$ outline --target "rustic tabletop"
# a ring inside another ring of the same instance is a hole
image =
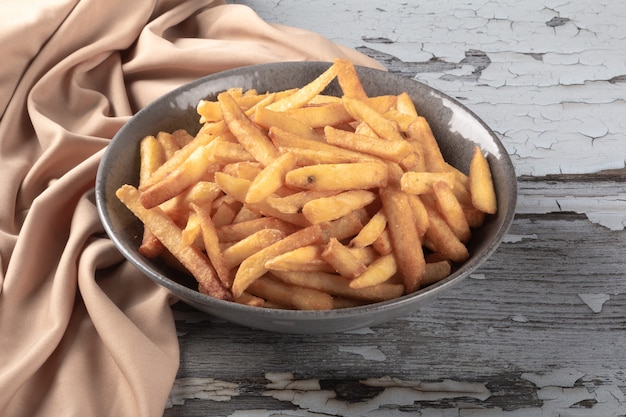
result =
[[[546,0],[343,1],[243,0],[267,21],[309,29],[379,60],[391,71],[421,81],[460,100],[494,130],[512,156],[519,182],[518,204],[513,225],[496,254],[469,278],[410,316],[356,332],[327,335],[274,334],[232,325],[181,305],[175,306],[182,361],[164,416],[516,416],[626,416],[626,256],[626,137],[626,6],[618,1]]]

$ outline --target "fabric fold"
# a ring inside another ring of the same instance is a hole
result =
[[[126,262],[105,234],[95,207],[93,188],[99,161],[113,135],[136,111],[168,91],[201,76],[240,66],[277,61],[350,59],[357,64],[382,68],[376,61],[312,32],[266,23],[249,7],[208,0],[150,0],[139,2],[120,0],[37,0],[25,6],[21,0],[5,0],[0,7],[0,15],[10,17],[0,29],[0,42],[8,47],[0,74],[0,311],[0,408],[3,416],[161,416],[178,369],[179,347],[170,305],[177,300]]]

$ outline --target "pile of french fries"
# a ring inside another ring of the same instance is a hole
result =
[[[355,306],[397,298],[448,277],[454,265],[464,262],[470,256],[466,245],[474,228],[482,226],[486,215],[496,213],[496,196],[488,162],[479,148],[475,149],[467,175],[445,161],[426,119],[418,114],[408,94],[368,97],[353,65],[348,60],[336,59],[328,69],[301,89],[262,93],[233,88],[219,94],[215,100],[201,100],[197,107],[201,127],[195,137],[183,130],[144,137],[140,144],[139,186],[124,185],[117,190],[117,197],[144,223],[144,235],[139,251],[148,258],[160,257],[196,278],[200,292],[217,298],[260,307],[313,310],[323,310]],[[343,97],[323,95],[324,90],[336,78]]]

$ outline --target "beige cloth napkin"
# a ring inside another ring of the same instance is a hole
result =
[[[234,67],[265,62],[296,60],[328,60],[344,56],[361,65],[380,67],[378,63],[311,32],[265,23],[249,7],[208,0],[30,0],[1,0],[0,44],[3,50],[0,68],[0,351],[0,414],[4,416],[161,416],[179,365],[179,348],[170,306],[176,300],[126,263],[105,235],[97,215],[92,190],[99,161],[110,138],[135,111],[169,90],[201,76]]]

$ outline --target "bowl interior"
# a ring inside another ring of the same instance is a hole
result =
[[[359,76],[368,95],[398,94],[406,91],[412,98],[419,113],[428,120],[446,161],[466,173],[476,143],[487,153],[498,198],[498,213],[487,218],[484,226],[473,231],[473,237],[468,246],[471,257],[448,277],[440,282],[395,300],[358,307],[324,312],[263,309],[223,301],[198,293],[195,279],[170,269],[158,261],[143,258],[137,251],[142,235],[142,223],[115,197],[115,190],[125,183],[137,185],[139,160],[138,143],[143,137],[162,131],[172,131],[183,128],[194,134],[200,129],[196,107],[199,99],[214,99],[218,93],[232,87],[255,88],[260,92],[284,90],[303,86],[315,78],[331,64],[323,62],[294,62],[269,64],[240,68],[208,76],[181,87],[158,99],[140,111],[123,126],[112,140],[101,161],[96,180],[96,200],[100,217],[109,236],[126,258],[151,279],[164,286],[185,302],[205,312],[242,325],[273,331],[299,333],[313,333],[345,331],[377,324],[412,312],[424,302],[471,273],[495,251],[512,222],[516,202],[517,190],[515,173],[510,159],[502,144],[485,124],[459,102],[444,94],[414,80],[374,69],[358,67]],[[333,81],[324,94],[341,95],[338,84]]]

